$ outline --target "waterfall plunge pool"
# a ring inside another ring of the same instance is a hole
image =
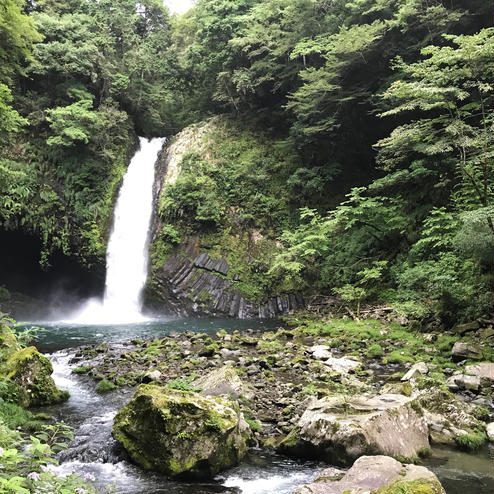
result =
[[[117,324],[100,324],[96,325],[68,323],[58,321],[21,323],[18,329],[33,327],[40,328],[35,337],[35,344],[40,351],[46,353],[52,353],[60,350],[73,348],[84,345],[100,344],[104,343],[109,344],[126,341],[136,338],[145,339],[161,338],[172,332],[183,332],[187,331],[213,334],[222,329],[228,331],[238,330],[243,331],[250,329],[257,330],[273,330],[280,326],[277,320],[246,320],[207,318],[160,318],[158,319],[150,319],[139,323]]]

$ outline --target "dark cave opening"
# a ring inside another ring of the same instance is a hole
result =
[[[103,294],[104,287],[105,267],[100,265],[90,269],[83,266],[75,259],[67,256],[60,252],[54,252],[50,258],[50,269],[43,269],[39,263],[41,247],[41,242],[39,238],[19,231],[0,231],[0,286],[6,288],[9,293],[2,292],[4,298],[0,300],[0,306],[4,312],[11,313],[15,318],[46,317],[51,313],[62,312],[90,297],[97,297]]]

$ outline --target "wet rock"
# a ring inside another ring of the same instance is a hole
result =
[[[462,342],[456,342],[453,347],[451,353],[453,361],[457,362],[466,359],[477,359],[481,357],[481,353],[480,349],[472,345]]]
[[[412,395],[413,390],[411,384],[407,381],[404,382],[388,383],[383,386],[379,392],[379,394],[400,394],[409,397]]]
[[[478,391],[480,387],[480,378],[475,376],[471,376],[463,374],[455,375],[448,378],[447,383],[449,390],[453,392],[456,392],[460,390],[465,390]]]
[[[49,359],[43,355],[34,347],[28,347],[17,351],[10,356],[2,368],[2,374],[16,384],[25,390],[26,392],[22,405],[31,407],[32,406],[48,405],[62,402],[67,400],[69,396],[68,392],[59,390],[51,376],[53,369],[52,365]]]
[[[146,469],[159,471],[172,476],[186,476],[194,478],[209,478],[221,471],[238,463],[247,451],[246,441],[250,435],[250,431],[239,410],[238,404],[224,397],[207,396],[197,393],[169,389],[153,384],[144,384],[139,386],[132,400],[118,412],[114,420],[113,435],[122,445],[134,461]]]
[[[253,394],[246,384],[243,383],[237,374],[234,368],[230,365],[224,365],[224,366],[211,372],[205,376],[195,380],[193,383],[194,386],[201,389],[203,394],[217,396],[224,395],[228,395],[235,399],[242,397],[252,398]]]
[[[312,355],[313,358],[319,360],[325,360],[331,358],[332,356],[328,346],[324,345],[317,345],[310,347],[308,350]]]
[[[492,386],[494,379],[494,363],[480,363],[478,364],[465,366],[464,373],[456,372],[446,381],[450,391],[455,392],[462,390],[468,390],[478,392],[489,395],[492,394]]]
[[[309,405],[293,430],[279,445],[279,450],[284,453],[299,456],[317,457],[336,465],[348,465],[358,457],[368,454],[382,454],[412,458],[416,457],[421,450],[429,446],[427,425],[421,413],[411,406],[410,398],[400,395],[381,395],[372,397],[360,396],[337,396],[325,397]]]
[[[152,370],[154,371],[149,371],[143,376],[142,381],[144,383],[157,382],[161,381],[163,377],[162,373],[158,370]]]
[[[427,374],[429,370],[427,365],[423,362],[418,362],[412,366],[402,378],[401,380],[404,381],[408,381],[421,375],[423,375]]]
[[[429,428],[429,432],[432,442],[439,444],[448,444],[452,445],[456,444],[455,437],[472,433],[478,430],[482,430],[483,426],[481,422],[475,418],[474,413],[475,406],[459,400],[452,394],[437,388],[433,388],[419,396],[415,401],[415,406],[420,407],[423,411],[424,416]]]
[[[469,365],[465,367],[465,373],[469,375],[474,376],[491,383],[491,385],[494,380],[494,363],[481,363],[473,365]]]
[[[295,490],[292,494],[364,494],[368,493],[391,494],[401,492],[405,492],[409,494],[446,494],[436,476],[428,468],[412,465],[403,465],[393,458],[386,456],[363,456],[357,460],[349,470],[339,479],[339,474],[334,476],[322,474],[313,484],[303,486]]]
[[[341,374],[347,374],[353,372],[362,365],[358,360],[354,360],[349,358],[341,357],[343,358],[335,358],[333,357],[328,359],[323,362],[331,371],[337,372]]]
[[[494,442],[494,422],[490,423],[489,423],[486,428],[486,432],[488,439],[490,442]]]

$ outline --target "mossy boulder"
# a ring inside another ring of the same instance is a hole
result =
[[[34,347],[28,347],[16,351],[10,355],[2,368],[2,374],[27,392],[23,400],[22,405],[31,407],[33,406],[48,405],[65,401],[69,396],[68,392],[59,390],[51,376],[53,369],[52,365],[49,359],[43,355]]]
[[[438,388],[431,388],[416,398],[412,404],[415,408],[421,408],[429,428],[430,437],[432,442],[438,444],[456,445],[462,446],[460,438],[472,436],[482,437],[486,440],[484,432],[485,424],[475,417],[476,406],[459,400],[451,393]]]
[[[347,472],[336,471],[329,474],[325,470],[314,483],[297,488],[292,494],[360,494],[364,493],[377,494],[446,494],[436,476],[426,468],[413,465],[403,465],[398,461],[388,456],[363,456],[357,460]]]
[[[113,435],[122,445],[134,461],[146,469],[158,471],[174,477],[209,478],[221,471],[238,463],[247,451],[246,441],[250,435],[250,431],[239,410],[238,404],[225,397],[213,396],[205,396],[194,392],[170,389],[154,384],[143,384],[138,387],[132,400],[118,412],[114,420]]]

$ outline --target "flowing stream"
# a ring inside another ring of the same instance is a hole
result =
[[[52,469],[60,474],[69,474],[74,471],[81,475],[90,474],[96,478],[96,485],[104,492],[105,486],[113,484],[118,494],[211,494],[216,493],[271,494],[290,494],[295,487],[313,480],[322,466],[312,462],[296,461],[254,449],[239,466],[209,482],[195,483],[173,481],[161,475],[145,471],[119,458],[117,445],[111,436],[112,421],[118,409],[126,404],[133,395],[133,389],[123,388],[101,395],[95,392],[95,383],[91,378],[74,374],[70,371],[79,364],[71,362],[75,354],[75,350],[63,349],[50,354],[54,369],[54,378],[59,387],[70,391],[71,396],[68,402],[42,410],[54,414],[58,420],[62,420],[75,428],[75,438],[68,450],[59,454],[60,465]],[[44,340],[53,327],[40,335],[38,344],[40,348],[52,347],[53,339]],[[113,348],[125,350],[125,346],[114,342]],[[143,334],[137,330],[138,336]]]
[[[79,365],[77,361],[71,362],[76,352],[75,346],[91,343],[108,342],[114,349],[126,351],[126,346],[120,342],[136,337],[145,338],[162,337],[171,331],[191,330],[202,332],[214,332],[220,329],[272,329],[276,324],[271,321],[244,321],[205,319],[171,319],[160,321],[101,327],[93,326],[54,324],[48,326],[37,337],[37,346],[44,352],[50,351],[54,369],[54,378],[58,386],[71,392],[71,397],[65,404],[42,409],[75,428],[75,439],[68,450],[59,455],[60,465],[54,469],[63,475],[74,471],[81,475],[89,473],[96,477],[96,483],[103,493],[106,485],[114,485],[117,494],[212,494],[216,493],[255,494],[290,494],[296,487],[312,481],[326,465],[292,459],[254,449],[239,466],[231,469],[209,482],[193,483],[172,481],[164,476],[142,470],[119,457],[117,445],[111,436],[113,418],[119,408],[125,405],[132,397],[134,390],[129,388],[121,388],[102,395],[95,392],[95,382],[90,377],[72,374],[71,370]],[[445,448],[435,448],[432,456],[423,463],[438,475],[448,494],[491,494],[494,483],[494,471],[492,467],[494,453],[492,447],[475,454],[469,454]]]

